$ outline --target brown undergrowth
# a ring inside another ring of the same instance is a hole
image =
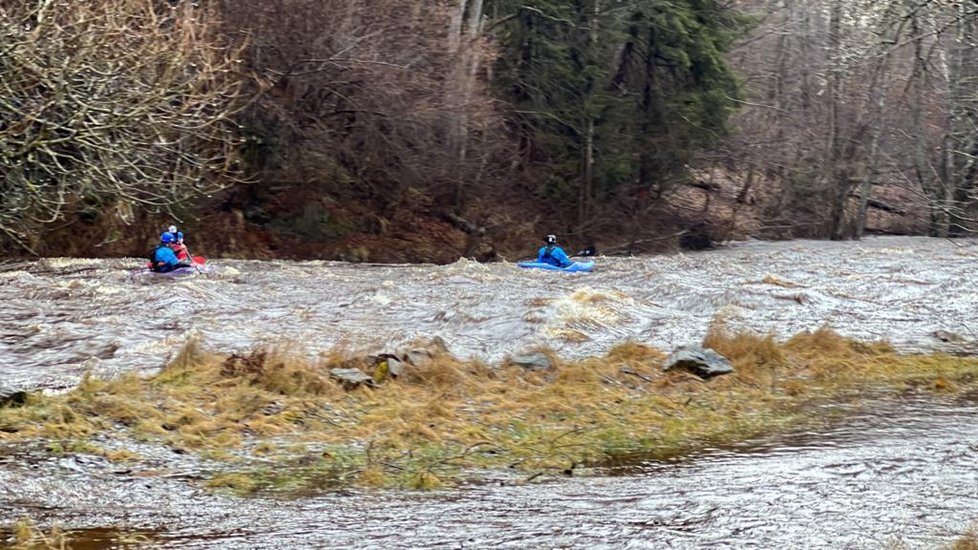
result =
[[[246,355],[222,355],[206,351],[194,339],[158,374],[146,379],[130,373],[107,381],[87,376],[75,390],[63,395],[32,395],[24,406],[0,408],[0,440],[43,439],[52,451],[96,453],[138,466],[140,458],[134,451],[101,449],[99,441],[136,440],[169,446],[208,459],[207,486],[244,493],[279,491],[293,493],[349,485],[426,488],[456,483],[486,469],[519,472],[524,479],[544,473],[572,474],[578,467],[604,463],[617,457],[664,458],[826,419],[808,415],[809,404],[883,390],[923,389],[943,393],[972,390],[976,385],[978,358],[899,354],[885,343],[863,343],[842,337],[828,329],[799,334],[785,342],[750,334],[730,334],[717,326],[703,342],[731,360],[736,373],[706,381],[687,373],[662,371],[664,352],[637,342],[619,344],[603,356],[571,361],[551,356],[553,368],[534,372],[508,362],[492,366],[476,361],[462,361],[446,352],[437,352],[430,360],[376,386],[347,390],[328,375],[332,367],[358,365],[369,375],[377,370],[373,363],[332,353],[312,360],[283,348],[263,348]]]

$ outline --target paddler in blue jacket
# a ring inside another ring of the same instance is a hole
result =
[[[539,251],[537,261],[543,263],[547,263],[559,267],[564,267],[568,266],[572,263],[564,250],[557,245],[557,240],[556,236],[551,234],[546,236],[545,241],[545,246],[541,247]]]
[[[160,239],[161,243],[154,251],[152,255],[152,270],[158,272],[165,273],[181,267],[190,267],[190,263],[184,263],[179,261],[176,254],[172,248],[175,243],[175,238],[170,232],[164,232]]]

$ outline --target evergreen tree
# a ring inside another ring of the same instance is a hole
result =
[[[660,193],[682,179],[693,154],[723,133],[737,94],[737,84],[723,58],[734,37],[745,28],[746,19],[715,0],[529,0],[492,0],[487,7],[495,19],[491,26],[502,48],[494,77],[513,109],[514,123],[521,138],[524,167],[539,173],[543,191],[566,207],[575,203],[583,219],[592,199],[605,197],[627,185],[648,188]]]

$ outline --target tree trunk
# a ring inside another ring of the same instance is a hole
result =
[[[892,50],[884,45],[884,51],[873,77],[868,94],[869,112],[866,122],[870,142],[868,156],[866,160],[868,167],[861,179],[859,198],[860,200],[857,221],[853,237],[857,240],[861,238],[865,230],[867,213],[873,183],[879,180],[880,149],[879,145],[883,114],[886,103],[886,91],[889,87],[888,83],[889,67]]]
[[[829,188],[833,190],[831,194],[830,215],[830,239],[839,241],[844,237],[843,232],[846,205],[849,197],[847,177],[842,166],[843,137],[841,128],[842,76],[842,39],[841,34],[842,0],[833,0],[830,11],[829,32],[829,50],[832,57],[830,68],[831,73],[829,77],[830,87],[827,146],[828,153],[824,172]]]
[[[445,104],[450,106],[447,136],[448,147],[455,161],[455,171],[452,203],[458,207],[465,202],[467,181],[466,168],[469,152],[469,111],[473,92],[478,73],[480,58],[477,48],[477,41],[481,33],[484,0],[460,0],[450,19],[448,42],[449,52],[455,60],[446,90]]]
[[[976,135],[978,128],[978,103],[974,96],[974,88],[978,80],[978,67],[975,60],[975,49],[972,43],[975,31],[974,15],[968,12],[969,8],[962,3],[957,5],[956,33],[951,48],[951,60],[948,77],[949,97],[951,102],[949,119],[950,145],[946,158],[948,178],[944,198],[944,205],[947,209],[948,223],[947,236],[962,236],[971,231],[973,224],[970,219],[974,210],[974,194],[978,172],[975,154],[978,150]]]
[[[585,132],[585,140],[583,154],[582,178],[579,196],[579,223],[584,225],[590,213],[590,203],[593,191],[594,140],[595,128],[595,119],[594,106],[588,101],[588,111]],[[592,54],[596,49],[598,38],[598,17],[600,13],[600,0],[592,0],[592,8],[591,19],[589,23],[589,44]],[[593,96],[595,86],[592,82],[588,95]]]

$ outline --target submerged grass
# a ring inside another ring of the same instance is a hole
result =
[[[707,382],[687,373],[661,371],[665,353],[635,341],[618,345],[603,356],[565,362],[548,352],[554,368],[536,372],[508,363],[493,367],[437,351],[426,361],[378,387],[347,390],[329,377],[329,368],[357,366],[370,375],[379,370],[372,364],[333,354],[312,361],[282,349],[259,349],[247,355],[220,355],[207,352],[193,339],[168,366],[151,379],[129,374],[106,381],[87,376],[74,391],[58,396],[32,395],[24,406],[0,408],[0,440],[45,439],[51,453],[90,452],[138,465],[138,454],[103,450],[88,440],[105,434],[164,444],[219,463],[204,481],[209,488],[247,494],[269,491],[299,493],[352,485],[425,489],[454,484],[480,469],[516,470],[528,480],[541,474],[570,474],[577,468],[637,454],[647,458],[664,458],[824,420],[808,413],[811,403],[854,396],[863,391],[922,389],[944,393],[971,390],[978,384],[978,359],[935,355],[900,354],[884,343],[859,343],[826,329],[800,334],[784,343],[767,336],[728,333],[718,325],[703,342],[731,360],[737,372]]]
[[[0,530],[0,545],[11,550],[69,550],[73,548],[134,548],[145,547],[152,542],[152,538],[144,533],[121,531],[110,529],[95,529],[67,531],[55,524],[45,531],[27,517],[22,517],[8,530]]]
[[[64,549],[68,548],[68,538],[57,524],[46,532],[39,528],[28,518],[23,518],[14,525],[11,535],[8,539],[11,548],[19,550],[45,550]]]

